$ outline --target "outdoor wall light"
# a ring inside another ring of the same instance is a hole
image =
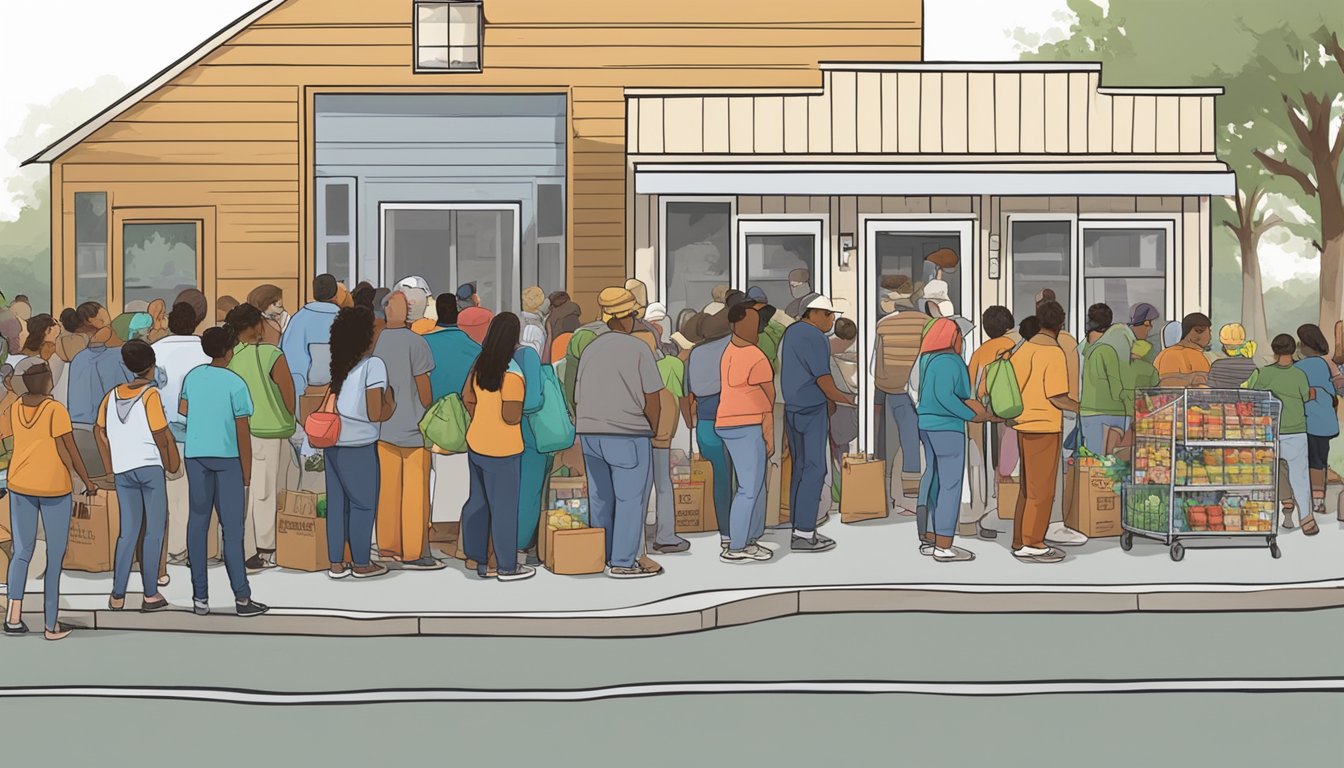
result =
[[[839,258],[839,266],[843,269],[848,269],[851,262],[851,254],[856,251],[855,240],[853,234],[841,234],[839,238],[840,249]]]
[[[998,235],[991,235],[989,243],[989,255],[987,269],[989,279],[996,280],[1000,278],[1000,239]]]

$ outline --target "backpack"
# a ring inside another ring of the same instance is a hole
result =
[[[470,421],[464,404],[459,394],[451,393],[442,398],[427,409],[419,424],[420,431],[428,442],[441,450],[451,453],[467,453],[467,432]]]
[[[340,439],[341,429],[341,419],[336,407],[336,396],[329,389],[320,408],[308,416],[304,423],[304,430],[308,438],[308,442],[313,448],[322,449],[335,447]]]
[[[533,434],[537,451],[544,453],[555,453],[572,447],[577,435],[564,396],[560,380],[551,365],[542,366],[542,386],[543,404],[539,410],[526,416],[529,427]]]
[[[1021,391],[1011,360],[1005,355],[1001,355],[986,366],[982,375],[985,376],[988,407],[995,416],[1002,419],[1014,419],[1021,415],[1024,409]]]

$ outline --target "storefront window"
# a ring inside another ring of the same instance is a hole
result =
[[[461,283],[474,282],[483,306],[495,311],[513,311],[518,300],[512,289],[518,257],[514,209],[493,209],[455,208],[451,204],[431,205],[422,208],[385,208],[385,282],[392,284],[408,276],[422,277],[435,292],[454,291]]]
[[[686,310],[699,311],[712,301],[713,289],[717,286],[728,286],[730,279],[731,257],[732,204],[728,202],[706,201],[671,201],[664,208],[664,225],[666,241],[664,245],[665,279],[662,291],[669,317],[678,328],[680,318]]]
[[[1085,294],[1087,306],[1100,302],[1110,306],[1117,320],[1129,317],[1133,306],[1139,303],[1150,303],[1163,315],[1152,326],[1159,330],[1169,319],[1165,317],[1168,232],[1160,228],[1091,228],[1083,226]]]
[[[1013,303],[1010,308],[1018,321],[1035,312],[1036,297],[1047,289],[1051,290],[1068,315],[1068,325],[1074,325],[1071,289],[1072,245],[1072,222],[1067,220],[1049,221],[1013,221],[1011,229],[1011,252],[1013,276]]]
[[[877,232],[875,238],[876,278],[874,304],[878,309],[878,319],[896,309],[890,297],[893,292],[908,293],[913,289],[915,298],[919,299],[927,282],[935,276],[936,267],[926,261],[927,256],[940,249],[949,249],[961,255],[961,237],[959,233],[892,232]],[[966,310],[961,304],[961,265],[957,269],[943,272],[942,279],[948,284],[948,296],[959,314],[965,314]],[[910,287],[902,290],[901,286],[908,283]]]
[[[166,222],[162,223],[128,223],[123,226],[123,250],[125,279],[123,301],[127,303],[135,301],[151,302],[157,299],[171,299],[184,290],[198,287],[198,225],[194,222]]]
[[[76,272],[75,289],[76,304],[92,301],[105,305],[107,301],[108,256],[108,210],[106,193],[75,193],[75,268]]]
[[[808,234],[758,234],[746,236],[747,268],[747,286],[763,289],[772,305],[781,308],[787,307],[793,300],[788,274],[797,269],[805,269],[812,273],[817,244],[815,236]],[[812,279],[812,288],[816,288],[816,275]]]

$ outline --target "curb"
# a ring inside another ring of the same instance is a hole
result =
[[[223,613],[200,617],[184,609],[145,614],[134,611],[62,609],[61,621],[71,627],[102,630],[320,636],[325,637],[499,636],[542,638],[637,638],[690,633],[737,626],[793,616],[844,613],[886,613],[1009,614],[1032,613],[1077,614],[1298,611],[1344,607],[1344,584],[1336,580],[1314,584],[1256,585],[1211,585],[1201,588],[1140,585],[1036,591],[1008,587],[1006,591],[972,587],[950,588],[905,587],[889,585],[743,590],[685,595],[634,608],[606,611],[503,614],[382,614],[319,610],[273,608],[267,615],[243,620]],[[41,611],[24,612],[30,626],[42,627]]]

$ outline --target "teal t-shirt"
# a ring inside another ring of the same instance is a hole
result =
[[[253,416],[253,404],[246,384],[241,377],[229,370],[211,365],[202,365],[193,370],[185,377],[180,398],[187,403],[185,458],[236,458],[240,457],[235,419]]]

